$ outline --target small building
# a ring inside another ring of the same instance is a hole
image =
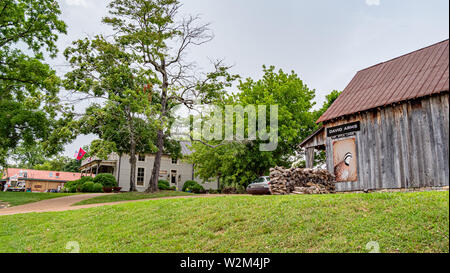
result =
[[[81,173],[64,172],[56,171],[47,171],[26,169],[8,168],[0,181],[2,186],[9,181],[13,180],[17,182],[25,182],[25,189],[31,189],[32,192],[47,192],[53,190],[57,190],[62,188],[66,182],[73,181],[77,180],[81,178]]]
[[[317,122],[323,124],[321,128],[299,145],[306,150],[307,166],[312,168],[315,150],[326,150],[326,161],[327,169],[336,175],[337,191],[354,191],[388,189],[435,187],[449,186],[449,39],[433,45],[359,71],[340,96]]]
[[[111,154],[107,160],[103,160],[96,158],[89,158],[83,161],[80,169],[83,176],[94,175],[98,173],[108,173],[114,175],[123,191],[130,191],[130,175],[131,167],[129,155],[123,155]],[[171,186],[175,186],[178,190],[182,190],[184,183],[190,180],[194,180],[200,183],[206,190],[213,189],[218,189],[218,185],[217,181],[207,182],[197,178],[194,172],[194,168],[193,164],[187,163],[180,159],[174,159],[167,155],[162,155],[159,180],[167,180]],[[135,181],[136,188],[139,192],[143,192],[148,188],[148,184],[153,170],[155,154],[139,154],[137,157]],[[192,153],[190,142],[180,142],[182,156],[187,156]]]

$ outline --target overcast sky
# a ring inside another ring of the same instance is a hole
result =
[[[233,72],[245,77],[259,78],[262,74],[262,65],[273,65],[286,71],[294,70],[311,89],[316,89],[316,100],[319,105],[323,104],[324,97],[334,89],[343,90],[357,72],[367,67],[449,38],[449,0],[257,0],[184,0],[182,12],[186,14],[200,14],[205,22],[210,22],[215,38],[212,42],[190,52],[190,58],[206,69],[210,59],[224,59],[226,63],[234,65]],[[62,19],[68,24],[68,35],[60,37],[58,44],[61,51],[70,45],[71,41],[88,36],[109,33],[109,28],[101,24],[101,18],[107,14],[107,0],[59,0],[62,10]],[[88,145],[93,140],[93,136],[80,136],[74,143],[67,145],[65,154],[71,157],[80,146]],[[61,75],[67,72],[65,60],[61,56],[51,62]]]

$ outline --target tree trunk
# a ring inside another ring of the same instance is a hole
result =
[[[164,137],[162,129],[161,129],[159,130],[158,131],[158,135],[157,143],[158,151],[156,154],[151,178],[149,184],[149,185],[146,191],[148,193],[153,193],[159,191],[158,184],[159,177],[161,164],[161,161],[163,153],[164,141]]]
[[[161,159],[163,154],[164,144],[164,119],[167,113],[167,97],[168,83],[167,74],[163,74],[163,79],[161,105],[161,120],[160,127],[157,133],[157,145],[158,151],[156,154],[151,178],[146,192],[149,193],[159,192],[158,183],[159,178],[161,163]]]
[[[130,187],[129,191],[131,192],[135,192],[137,191],[136,186],[136,161],[137,163],[136,155],[136,144],[134,128],[133,121],[133,117],[130,115],[128,115],[128,124],[130,136],[130,160],[129,160],[131,168],[130,173]]]
[[[131,167],[130,174],[130,192],[136,192],[136,168],[136,146],[135,142],[133,145],[134,139],[135,138],[131,137],[130,158],[129,162],[130,162]]]

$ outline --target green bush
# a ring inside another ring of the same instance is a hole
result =
[[[195,184],[190,187],[186,189],[190,191],[193,193],[199,194],[200,193],[206,193],[206,191],[203,186],[202,187],[201,185],[197,183]]]
[[[93,192],[94,188],[94,182],[85,182],[81,187],[81,192],[88,193]]]
[[[222,191],[223,194],[237,194],[237,190],[236,187],[232,186],[227,186],[223,188]]]
[[[205,193],[206,191],[203,186],[202,186],[198,183],[196,181],[190,180],[191,181],[186,181],[184,185],[182,190],[185,192],[189,191],[195,193]]]
[[[76,193],[77,191],[77,190],[76,186],[74,186],[68,187],[66,184],[62,190],[63,192],[70,193]]]
[[[159,180],[158,182],[158,186],[159,190],[168,190],[170,189],[170,185],[168,181],[166,180]]]
[[[182,191],[186,192],[187,191],[189,190],[187,189],[192,189],[193,186],[198,185],[199,185],[196,181],[190,180],[188,181],[186,181],[183,186]]]
[[[237,185],[236,188],[237,194],[245,194],[246,192],[246,188],[242,185]]]
[[[82,192],[82,186],[87,182],[93,182],[94,180],[93,178],[88,176],[83,176],[85,177],[81,177],[81,179],[73,181],[66,182],[64,186],[65,190],[71,193],[80,192]]]
[[[240,185],[235,185],[231,186],[227,186],[222,189],[222,193],[225,194],[245,194],[246,192],[246,188],[244,186]]]
[[[173,186],[169,188],[169,190],[176,191],[177,190],[176,186]]]
[[[94,178],[93,182],[96,183],[100,183],[104,187],[109,188],[113,188],[118,186],[117,182],[115,178],[112,174],[99,174]]]
[[[103,185],[99,183],[95,183],[93,187],[93,192],[98,193],[104,192],[103,191]]]

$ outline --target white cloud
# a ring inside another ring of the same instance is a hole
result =
[[[65,0],[66,4],[70,6],[78,6],[87,7],[87,3],[86,0]]]
[[[380,4],[380,0],[365,0],[367,5],[372,6],[379,6]]]

